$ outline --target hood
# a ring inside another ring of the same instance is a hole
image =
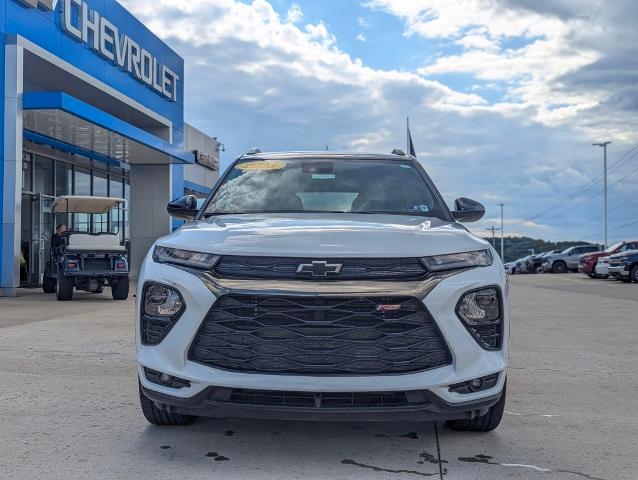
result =
[[[180,229],[158,240],[158,245],[224,255],[275,256],[339,258],[344,257],[415,257],[478,250],[490,248],[489,243],[472,235],[459,224],[421,216],[346,214],[338,213],[334,214],[326,213],[317,214],[301,213],[297,214],[266,214],[224,215],[184,224]]]
[[[619,259],[626,258],[626,257],[638,255],[638,250],[629,250],[609,256],[610,259]]]

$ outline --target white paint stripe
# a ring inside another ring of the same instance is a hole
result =
[[[515,467],[526,468],[534,470],[541,472],[551,472],[551,470],[546,468],[540,467],[533,465],[517,464],[501,463],[500,465],[508,467]]]
[[[555,414],[532,414],[520,413],[505,411],[506,414],[517,416],[536,416],[550,418],[554,417],[558,417],[561,415]]]

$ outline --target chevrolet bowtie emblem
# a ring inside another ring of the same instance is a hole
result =
[[[343,265],[339,263],[329,263],[325,261],[313,261],[310,263],[300,264],[295,272],[299,274],[310,275],[314,277],[325,277],[329,275],[335,275],[339,274],[341,270]]]
[[[39,5],[44,8],[50,10],[54,10],[57,2],[57,0],[17,0],[21,3],[25,5],[36,9]]]

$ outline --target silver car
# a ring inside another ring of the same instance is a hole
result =
[[[546,257],[545,258],[542,265],[543,272],[548,273],[565,273],[569,271],[578,271],[579,261],[579,257],[581,254],[600,251],[603,248],[599,245],[578,245],[570,247],[559,253],[553,254]]]

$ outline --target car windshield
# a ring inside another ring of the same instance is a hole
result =
[[[605,253],[609,253],[613,252],[618,249],[623,245],[623,242],[619,242],[615,244],[608,247],[605,251]]]
[[[236,163],[214,194],[205,211],[204,216],[239,213],[291,213],[304,212],[381,213],[408,215],[420,215],[445,219],[445,210],[413,163],[409,160],[309,159],[243,160]]]

